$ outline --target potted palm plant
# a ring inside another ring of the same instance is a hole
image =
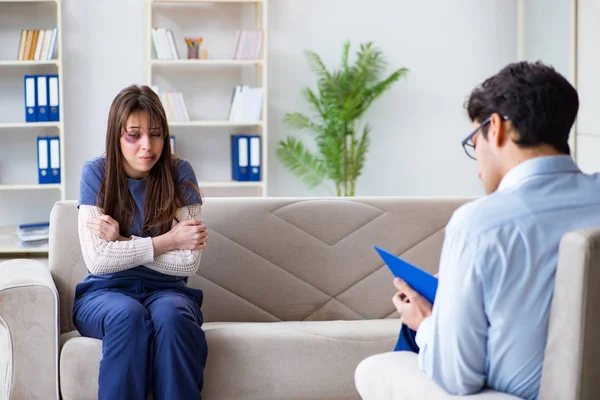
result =
[[[318,151],[314,153],[307,149],[302,141],[291,136],[278,143],[277,154],[285,166],[310,189],[330,181],[334,183],[337,196],[354,196],[357,178],[361,175],[369,147],[371,127],[367,124],[360,126],[360,119],[370,107],[372,103],[408,72],[406,68],[397,69],[384,80],[382,76],[387,65],[381,51],[371,43],[361,44],[355,61],[351,66],[349,62],[350,43],[346,42],[343,47],[342,64],[339,70],[328,71],[320,56],[310,50],[305,53],[317,78],[317,92],[305,86],[302,93],[315,115],[311,117],[298,113],[287,113],[284,118],[284,123],[294,128],[313,132]]]

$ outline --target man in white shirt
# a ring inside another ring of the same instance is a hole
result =
[[[418,353],[420,369],[450,394],[467,395],[476,393],[486,387],[527,399],[537,399],[539,390],[560,239],[569,231],[600,225],[600,174],[588,175],[582,173],[569,155],[568,137],[577,113],[579,104],[577,92],[569,82],[551,68],[540,63],[521,62],[509,65],[473,91],[467,104],[468,113],[475,129],[461,142],[468,156],[477,160],[481,180],[487,195],[458,209],[448,223],[440,264],[440,278],[434,306],[399,279],[393,281],[399,292],[392,299],[404,322],[395,351],[412,351]],[[360,364],[356,373],[357,388],[365,400],[401,397],[402,388],[394,385],[394,373],[381,375],[380,371],[394,371],[389,357],[374,356]]]

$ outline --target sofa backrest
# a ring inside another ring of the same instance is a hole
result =
[[[569,232],[561,241],[552,303],[539,399],[547,400],[574,400],[597,399],[600,395],[600,263],[600,228]]]
[[[432,273],[437,271],[445,227],[454,211],[470,199],[432,198],[280,198],[260,197],[256,198],[207,198],[203,210],[204,221],[209,229],[209,238],[198,273],[189,279],[188,284],[204,291],[203,313],[206,321],[259,321],[344,320],[390,318],[397,316],[390,300],[395,291],[391,274],[373,248],[375,244]],[[61,332],[75,330],[71,319],[75,287],[87,273],[78,238],[76,201],[57,202],[51,213],[49,265],[60,295],[61,307]]]

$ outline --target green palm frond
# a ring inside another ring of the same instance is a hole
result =
[[[306,51],[305,53],[309,61],[312,71],[321,79],[330,79],[331,76],[319,55],[312,51]]]
[[[312,131],[318,134],[325,134],[326,128],[318,124],[313,122],[310,118],[300,113],[293,113],[284,115],[284,123],[285,123],[294,128],[302,130],[307,130]]]
[[[364,167],[367,153],[370,146],[370,135],[371,129],[368,124],[364,126],[362,135],[360,141],[355,141],[354,152],[352,156],[353,160],[351,175],[354,180],[355,180],[361,175],[363,167]]]
[[[301,91],[305,99],[308,103],[312,105],[313,109],[317,112],[322,119],[326,119],[326,114],[322,107],[321,103],[319,99],[315,93],[309,88],[305,88]]]
[[[287,137],[285,141],[279,142],[280,146],[277,150],[277,154],[281,159],[285,166],[298,178],[306,184],[308,188],[313,188],[323,183],[327,176],[327,172],[323,166],[322,161],[305,148],[303,143],[292,137]]]
[[[319,136],[316,140],[319,151],[322,157],[324,166],[327,172],[328,178],[335,182],[343,181],[343,172],[342,168],[343,160],[343,146],[340,145],[340,141],[336,139],[333,135],[329,135],[325,136]]]
[[[384,80],[375,84],[374,86],[366,88],[354,97],[354,109],[356,112],[354,116],[358,119],[367,111],[373,102],[385,92],[391,88],[393,84],[408,74],[408,69],[402,68],[397,70]]]
[[[372,43],[368,43],[364,45],[361,45],[354,71],[357,87],[361,87],[365,85],[370,85],[379,80],[387,65],[379,48],[374,47]]]

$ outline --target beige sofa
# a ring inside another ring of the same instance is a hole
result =
[[[400,325],[390,299],[394,292],[390,274],[373,249],[373,244],[385,248],[434,273],[437,268],[445,226],[454,210],[468,199],[357,198],[353,199],[208,198],[204,207],[205,222],[211,233],[198,275],[190,278],[189,284],[203,289],[205,296],[203,310],[210,355],[205,373],[204,399],[360,399],[354,385],[354,372],[360,361],[371,355],[392,350]],[[77,235],[77,211],[75,202],[58,202],[52,211],[49,268],[32,260],[14,260],[0,264],[0,399],[53,399],[58,397],[81,400],[96,398],[101,341],[78,336],[71,319],[74,288],[86,273]],[[599,308],[585,307],[599,296],[581,283],[586,278],[596,286],[600,277],[598,268],[590,268],[592,260],[598,261],[598,232],[574,234],[567,243],[568,262],[575,272],[559,272],[559,298],[573,308],[553,313],[553,319],[568,322],[552,325],[548,358],[567,360],[545,370],[543,393],[550,399],[588,399],[582,395],[599,389],[599,367],[582,349],[597,350],[599,341],[590,337]],[[452,398],[418,372],[413,360],[408,359],[401,379],[407,383],[407,399]]]

